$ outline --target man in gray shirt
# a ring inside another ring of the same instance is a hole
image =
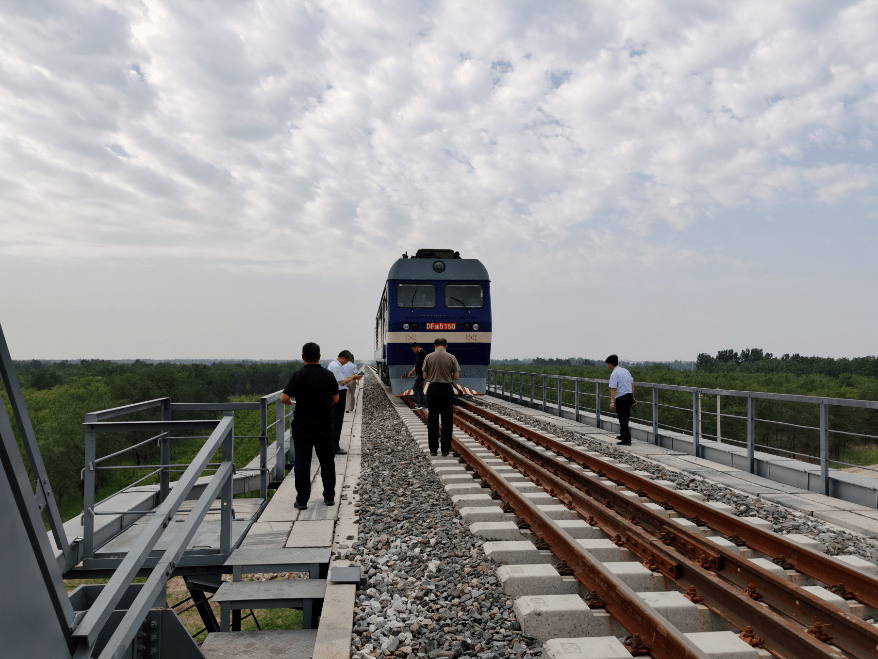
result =
[[[631,445],[631,438],[629,424],[631,409],[636,403],[633,377],[627,369],[618,366],[618,355],[612,354],[605,360],[611,371],[611,376],[609,381],[610,393],[610,410],[616,410],[620,426],[619,445]]]
[[[452,382],[459,379],[460,369],[457,359],[447,352],[447,341],[443,338],[438,338],[434,341],[435,351],[426,356],[423,366],[423,377],[427,383],[428,425],[428,444],[431,455],[436,456],[439,448],[439,428],[440,416],[442,427],[441,446],[442,456],[448,456],[451,450],[453,423],[453,407],[454,393]]]

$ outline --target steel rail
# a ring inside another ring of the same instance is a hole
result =
[[[878,630],[863,621],[729,550],[703,538],[700,533],[693,534],[672,519],[660,518],[657,525],[654,512],[634,502],[631,498],[586,477],[576,478],[577,473],[562,463],[556,463],[515,438],[506,438],[532,455],[521,458],[550,462],[549,467],[532,463],[521,468],[539,472],[544,485],[550,483],[562,491],[567,490],[565,483],[586,482],[585,487],[600,490],[620,515],[630,514],[640,523],[648,521],[650,527],[665,530],[661,540],[669,545],[667,555],[682,555],[684,561],[712,569],[723,568],[721,576],[743,590],[753,584],[767,605],[805,627],[817,622],[832,625],[836,645],[855,657],[873,658],[878,647]],[[756,633],[770,640],[775,655],[796,658],[808,656],[823,657],[840,655],[817,653],[812,642],[808,647],[801,647],[802,629],[786,629],[776,618],[757,625],[754,620],[765,613],[764,607],[753,608],[748,604],[755,604],[735,590],[732,596],[716,587],[717,579],[709,578],[691,565],[682,571],[682,578],[671,577],[683,586],[693,585],[712,600],[725,603],[715,611],[734,625],[736,621],[729,618],[730,605],[735,615],[739,610],[753,609],[747,617],[738,616],[739,628],[749,624],[757,629]],[[636,545],[644,541],[630,533],[622,538],[639,555],[643,555]],[[595,514],[595,503],[586,503],[580,514]],[[610,533],[618,532],[618,524],[604,527],[605,515],[598,524]],[[582,506],[583,501],[567,491],[575,508]],[[705,560],[711,553],[719,559]],[[468,424],[464,421],[464,429],[469,432]],[[566,477],[560,475],[558,471],[566,471]],[[792,654],[784,654],[791,649],[796,649]]]
[[[740,590],[717,579],[714,573],[701,569],[671,548],[662,548],[676,560],[683,569],[672,579],[684,589],[693,585],[701,596],[705,596],[706,605],[715,613],[740,629],[750,625],[756,634],[763,637],[768,650],[778,659],[843,659],[843,655],[809,635],[800,627],[767,609]],[[561,488],[566,488],[563,478],[538,465],[531,463],[526,466],[547,482]],[[567,491],[574,509],[581,514],[593,512],[594,504],[586,499],[581,493]],[[515,460],[515,451],[489,440],[484,444],[493,444],[490,448]],[[867,650],[865,654],[854,655],[860,657],[871,657],[872,653]],[[630,545],[632,538],[624,537],[625,543]],[[518,456],[522,462],[528,459],[524,456]],[[598,526],[608,531],[602,524],[598,521]],[[551,547],[553,542],[544,537]]]
[[[656,546],[681,568],[671,578],[684,589],[694,586],[712,611],[740,629],[750,625],[756,634],[766,640],[766,648],[776,657],[786,659],[839,659],[844,656],[811,636],[803,632],[803,628],[789,621],[754,601],[744,592],[751,583],[758,584],[759,594],[784,587],[788,582],[756,566],[738,578],[734,586],[719,580],[714,572],[701,568],[698,561],[671,547],[664,547],[649,535],[645,545],[638,535],[639,528],[628,519],[622,519],[628,510],[621,510],[613,503],[613,512],[608,511],[597,521],[596,525],[612,535],[620,526],[632,529],[618,539],[640,556],[652,558],[657,570],[662,564],[652,552]],[[513,449],[485,438],[485,433],[476,430],[476,439],[507,459],[518,460],[522,467],[538,477],[542,484],[556,487],[566,492],[559,497],[568,502],[582,516],[593,515],[607,509],[597,505],[578,492],[568,490],[564,478],[541,465],[528,461],[528,456],[517,455]],[[874,656],[872,639],[866,638],[859,643],[844,643],[854,656],[866,659]],[[828,614],[801,621],[802,613],[794,608],[784,607],[797,622],[807,627],[817,619],[826,621],[834,619]],[[735,554],[718,546],[721,566],[725,561],[731,563]],[[469,434],[472,427],[464,422],[458,425]],[[629,499],[627,508],[634,510],[640,508]],[[803,610],[810,612],[809,602],[804,602]],[[605,520],[611,515],[617,517],[606,525]],[[621,501],[629,498],[614,492],[619,496]],[[698,539],[695,544],[704,544]],[[687,533],[681,527],[681,534]]]
[[[651,656],[655,659],[709,659],[705,653],[640,598],[636,593],[615,575],[607,571],[560,526],[503,479],[485,462],[458,440],[454,438],[452,446],[494,490],[510,503],[518,516],[526,520],[534,532],[547,539],[555,555],[572,567],[578,580],[588,588],[597,592],[605,603],[605,608],[630,634],[637,634],[650,648]]]
[[[492,445],[488,447],[498,453],[504,461],[510,462],[512,467],[523,470],[527,477],[532,477],[531,471],[540,473],[537,482],[543,486],[551,483],[549,493],[556,496],[567,505],[579,506],[584,517],[594,517],[598,525],[610,535],[628,536],[631,540],[626,543],[633,552],[645,561],[651,558],[657,561],[657,569],[672,580],[681,575],[681,565],[677,557],[670,555],[663,544],[644,530],[613,513],[610,509],[594,502],[581,492],[567,490],[568,485],[561,476],[555,479],[556,474],[552,474],[542,466],[528,460],[533,458],[516,451],[519,447],[512,448],[503,446]],[[482,444],[493,444],[492,439],[497,440],[483,430],[476,427],[461,419],[456,419],[455,424]],[[595,483],[595,487],[602,490],[605,486]],[[520,447],[525,452],[528,447]]]
[[[763,530],[738,518],[696,501],[671,489],[656,485],[649,479],[638,476],[629,471],[588,455],[568,444],[556,441],[522,425],[466,402],[463,408],[558,453],[580,465],[596,471],[603,470],[612,481],[622,481],[628,489],[644,491],[650,499],[657,501],[665,500],[678,512],[688,517],[698,516],[712,528],[727,536],[735,534],[747,541],[747,546],[756,551],[774,558],[783,556],[800,572],[827,584],[843,583],[855,594],[857,600],[874,608],[878,608],[878,580],[812,550],[793,544],[777,534]]]

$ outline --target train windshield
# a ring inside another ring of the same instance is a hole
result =
[[[436,289],[434,284],[397,284],[397,308],[435,308],[437,304],[436,301]]]
[[[484,306],[483,286],[476,284],[446,284],[445,289],[445,304],[447,308],[464,308],[468,309],[481,308]]]

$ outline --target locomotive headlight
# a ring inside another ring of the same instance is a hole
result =
[[[476,331],[479,329],[479,325],[477,324],[473,324],[473,330],[477,330]]]
[[[403,325],[403,329],[405,330],[409,330],[410,327],[408,323],[404,323]]]

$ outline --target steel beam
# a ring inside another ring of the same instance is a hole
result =
[[[39,482],[45,496],[45,504],[41,512],[45,512],[56,545],[61,551],[65,559],[65,565],[72,561],[71,550],[63,526],[63,522],[51,489],[47,471],[43,462],[39,447],[27,409],[23,394],[1,325],[0,328],[0,372],[20,434],[22,443],[30,463],[33,475]]]
[[[167,581],[173,573],[177,563],[221,489],[229,482],[234,471],[234,463],[229,461],[224,463],[211,479],[180,529],[171,541],[163,556],[130,606],[99,657],[99,659],[120,659],[133,640],[146,616],[159,594],[166,586]]]
[[[68,643],[72,643],[71,629],[74,619],[74,612],[65,588],[60,569],[47,535],[38,502],[35,496],[5,406],[0,400],[0,463],[4,478],[8,483],[16,509],[4,511],[4,515],[19,516],[27,538],[28,548],[34,557],[60,631]],[[0,366],[9,392],[9,381],[16,375],[6,370],[6,354]],[[0,349],[7,354],[5,341],[0,328]],[[28,593],[7,593],[7,597],[27,597]],[[15,570],[15,563],[6,567]],[[34,620],[35,625],[45,621]],[[47,495],[52,500],[50,488]]]

